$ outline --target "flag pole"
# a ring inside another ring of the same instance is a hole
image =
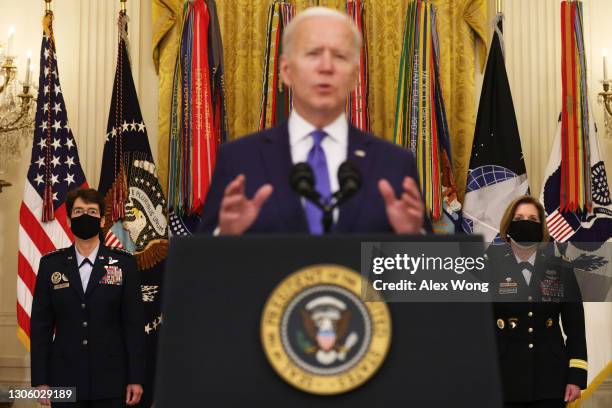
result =
[[[503,12],[502,9],[502,0],[496,0],[496,8],[497,14],[501,14]]]
[[[45,11],[47,12],[51,11],[51,4],[52,0],[45,0]]]
[[[127,8],[126,9],[126,4],[127,0],[120,0],[121,6],[121,11],[122,11],[126,12]]]

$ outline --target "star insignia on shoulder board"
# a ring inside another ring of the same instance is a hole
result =
[[[59,248],[57,249],[56,249],[47,253],[44,255],[45,257],[48,256],[61,253],[65,251],[68,248]]]
[[[111,247],[110,249],[114,251],[128,255],[134,255],[131,252],[125,249],[117,247]]]

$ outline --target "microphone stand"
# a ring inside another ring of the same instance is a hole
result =
[[[331,205],[327,204],[322,206],[323,214],[322,222],[323,224],[324,232],[326,235],[330,233],[332,225],[333,225],[333,212],[334,210],[337,206],[337,204]]]
[[[333,222],[333,211],[346,201],[348,197],[344,197],[341,190],[339,190],[333,194],[331,198],[334,199],[333,204],[326,203],[324,204],[317,200],[313,197],[303,196],[323,212],[322,222],[324,233],[326,235],[330,233]]]
[[[331,230],[331,226],[333,225],[333,213],[334,209],[338,206],[337,200],[333,205],[327,204],[323,204],[317,200],[312,197],[304,196],[306,199],[322,211],[323,215],[322,220],[323,229],[325,235],[329,234]]]

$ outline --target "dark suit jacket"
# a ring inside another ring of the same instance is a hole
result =
[[[135,260],[129,253],[122,250],[112,249],[100,244],[86,291],[83,290],[76,258],[74,245],[54,252],[42,257],[38,272],[33,302],[30,328],[31,332],[31,378],[32,386],[47,384],[53,386],[76,387],[77,400],[103,399],[125,397],[126,384],[143,384],[145,372],[144,347],[144,316],[139,273]],[[115,284],[107,278],[114,275]]]
[[[500,365],[505,401],[522,402],[544,399],[563,398],[566,385],[570,383],[586,389],[587,369],[574,366],[576,361],[586,364],[587,356],[584,315],[580,292],[571,264],[551,254],[549,249],[537,251],[533,273],[528,286],[509,245],[490,247],[487,253],[490,287],[496,302],[494,306],[495,330],[497,334]],[[567,340],[563,339],[559,319],[560,317]]]
[[[308,226],[300,196],[292,190],[289,179],[292,165],[287,122],[276,127],[252,134],[220,147],[215,170],[203,211],[203,217],[199,232],[211,233],[218,226],[218,215],[225,188],[239,173],[246,176],[246,194],[250,199],[263,184],[270,183],[275,190],[263,206],[257,220],[246,233],[309,233]],[[364,182],[358,193],[341,206],[337,223],[334,227],[334,233],[377,233],[394,232],[387,219],[383,198],[378,191],[378,181],[382,178],[387,179],[399,195],[403,190],[402,183],[405,176],[413,177],[419,183],[414,157],[410,151],[349,126],[348,147],[347,159],[358,165]],[[425,228],[430,230],[430,224],[426,219]]]

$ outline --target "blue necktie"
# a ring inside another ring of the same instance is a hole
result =
[[[307,161],[313,171],[315,179],[315,188],[320,195],[322,203],[328,203],[331,198],[331,190],[327,162],[325,153],[321,145],[322,141],[327,135],[323,130],[316,130],[311,133],[313,140],[313,145],[308,154]],[[309,228],[311,234],[320,235],[323,233],[322,217],[323,212],[309,201],[305,201],[305,212]]]

